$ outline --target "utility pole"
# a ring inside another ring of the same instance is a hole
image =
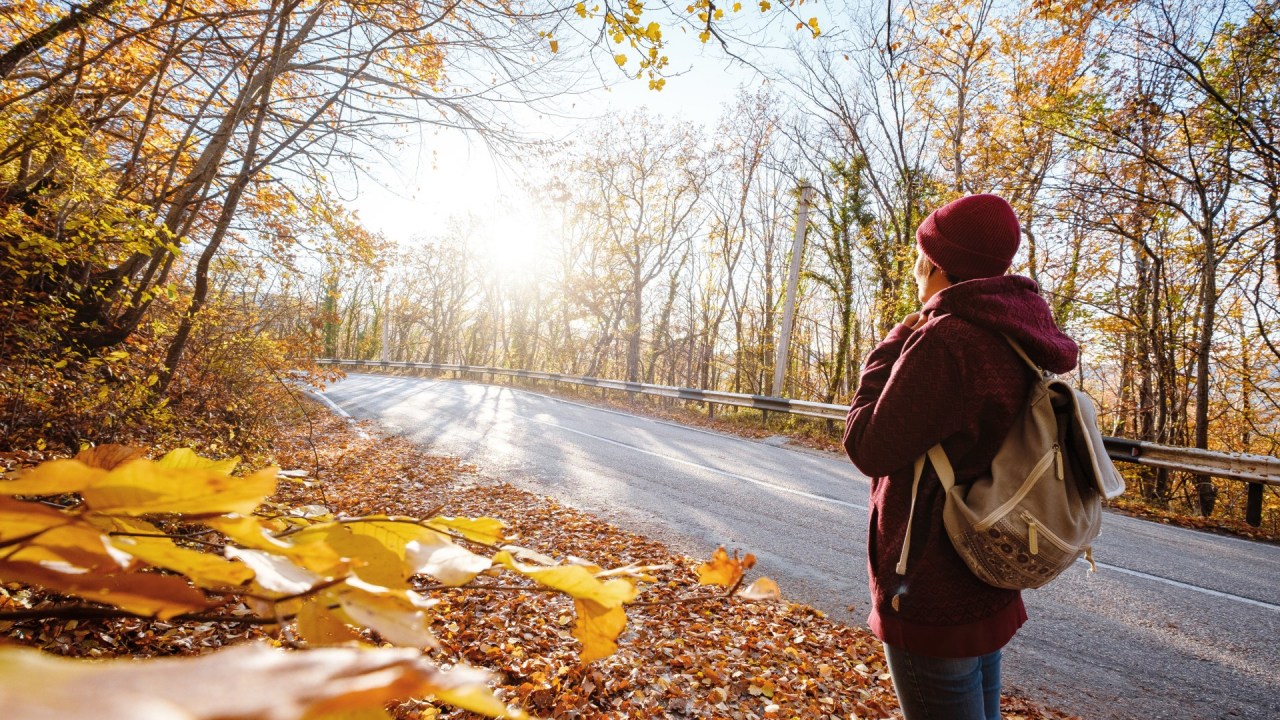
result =
[[[800,186],[800,194],[798,206],[798,216],[791,259],[784,311],[775,364],[772,395],[776,397],[782,397],[784,380],[788,363],[798,281],[801,266],[808,223],[808,213],[812,195],[814,191],[812,187],[805,184]]]

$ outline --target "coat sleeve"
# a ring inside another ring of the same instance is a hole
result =
[[[958,431],[963,426],[964,390],[959,359],[948,344],[946,318],[936,318],[914,331],[902,325],[895,327],[867,358],[847,419],[843,444],[849,457],[862,472],[873,477],[883,477],[909,465],[932,446]]]

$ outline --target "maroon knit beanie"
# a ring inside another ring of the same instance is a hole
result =
[[[918,227],[916,237],[920,250],[937,267],[958,280],[966,280],[1000,276],[1007,271],[1020,244],[1020,229],[1016,215],[1006,200],[994,194],[979,194],[959,198],[934,211]]]

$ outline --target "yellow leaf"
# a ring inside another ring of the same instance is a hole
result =
[[[386,641],[399,646],[423,649],[438,647],[438,642],[429,629],[429,618],[420,605],[427,602],[413,592],[390,592],[383,589],[348,581],[341,589],[328,593],[335,597],[342,610],[353,622],[378,632]]]
[[[549,45],[550,45],[550,49],[552,53],[558,53],[558,40],[550,40]]]
[[[473,518],[438,516],[425,521],[427,526],[443,532],[453,531],[471,541],[486,545],[494,545],[500,542],[503,538],[506,525],[500,520],[487,517]]]
[[[587,14],[585,3],[581,2],[575,6],[575,10],[578,15],[582,18],[586,18]]]
[[[459,586],[468,583],[480,573],[489,569],[492,564],[490,560],[475,554],[449,541],[444,536],[439,536],[433,541],[412,541],[406,549],[406,561],[413,572],[428,575],[449,586]]]
[[[92,468],[99,468],[105,470],[110,470],[127,462],[143,457],[145,453],[144,449],[116,444],[106,444],[81,450],[74,459]]]
[[[326,579],[305,568],[299,566],[286,557],[259,550],[237,548],[228,546],[224,551],[228,558],[239,560],[253,570],[256,584],[268,591],[285,595],[297,595],[305,592]]]
[[[729,556],[722,545],[714,552],[711,560],[698,566],[699,584],[731,587],[737,583],[745,571],[755,564],[755,556],[748,554],[740,560],[736,550],[733,558]]]
[[[405,547],[410,542],[435,539],[440,536],[439,532],[415,520],[395,520],[382,516],[368,516],[356,522],[342,523],[333,523],[344,527],[353,534],[371,537],[396,554],[402,560],[405,556]],[[318,526],[301,534],[305,536],[322,529],[327,526]]]
[[[489,518],[459,518],[439,517],[427,522],[436,530],[413,521],[373,517],[356,522],[329,523],[312,527],[293,536],[300,541],[321,535],[339,554],[353,559],[359,576],[371,583],[388,587],[401,585],[408,576],[417,573],[428,574],[449,585],[463,585],[490,566],[488,560],[454,544],[443,531],[452,530],[461,534],[487,541],[498,537],[504,524]],[[344,541],[340,531],[351,538]]]
[[[64,568],[69,572],[73,567],[77,571],[111,573],[118,572],[128,566],[130,559],[128,554],[111,548],[102,532],[95,528],[81,523],[72,523],[50,529],[32,540],[22,544],[6,556],[6,560],[38,563],[54,569]]]
[[[527,720],[532,717],[517,709],[508,707],[497,698],[488,687],[477,684],[473,684],[451,689],[440,689],[431,694],[439,701],[461,709],[492,717],[508,718],[512,720]]]
[[[612,655],[617,649],[616,640],[626,626],[626,616],[622,607],[606,607],[591,600],[575,599],[575,607],[577,619],[572,635],[582,643],[580,658],[584,663]]]
[[[560,591],[577,599],[591,600],[607,608],[620,606],[633,600],[636,595],[636,587],[627,580],[616,578],[601,582],[586,566],[568,565],[545,568],[526,565],[516,562],[510,553],[503,551],[494,555],[492,562],[498,565],[503,565],[544,586]]]
[[[348,566],[342,557],[326,543],[324,533],[312,533],[308,530],[291,537],[289,542],[284,542],[271,536],[265,520],[250,516],[229,515],[204,519],[202,523],[226,535],[238,545],[287,558],[295,564],[317,574],[329,577],[341,576],[347,572]]]
[[[779,586],[772,580],[763,576],[741,590],[736,595],[748,600],[769,601],[781,600],[781,594]]]
[[[118,467],[79,492],[91,510],[113,514],[138,515],[157,513],[210,514],[235,513],[249,514],[265,499],[275,491],[277,468],[271,467],[244,477],[234,477],[215,470],[194,468],[175,469],[145,460],[136,460]]]
[[[81,491],[106,476],[108,471],[91,467],[77,460],[60,459],[45,462],[21,474],[18,480],[0,482],[0,491],[7,495],[56,495]]]
[[[363,642],[358,633],[328,608],[329,601],[327,597],[322,601],[313,598],[302,605],[297,614],[295,620],[298,633],[309,645],[317,647],[338,645]]]
[[[72,522],[71,517],[45,505],[33,502],[26,502],[0,496],[0,540],[7,545],[22,538],[34,537],[50,529]]]
[[[623,67],[626,63],[628,59],[625,54],[618,54],[614,56],[615,63],[620,67]]]
[[[527,548],[510,544],[504,544],[500,549],[511,554],[514,559],[521,562],[530,563],[546,567],[557,566],[560,562],[549,556]]]
[[[209,589],[234,587],[242,584],[253,578],[254,572],[245,564],[234,562],[213,553],[200,551],[178,545],[158,528],[141,520],[126,518],[97,518],[96,523],[104,527],[110,532],[152,535],[157,537],[144,537],[136,535],[114,535],[109,537],[110,544],[148,564],[181,573],[191,579],[195,585]]]
[[[156,463],[161,468],[172,470],[192,469],[197,470],[208,470],[219,473],[226,474],[233,472],[238,465],[240,460],[239,456],[221,460],[213,460],[200,457],[193,450],[186,448],[180,448],[169,452]]]
[[[326,648],[292,653],[258,644],[237,646],[193,658],[137,660],[84,661],[54,657],[32,649],[0,648],[0,704],[7,718],[93,718],[99,720],[221,720],[255,718],[310,720],[368,709],[379,709],[393,701],[433,695],[460,708],[497,716],[526,719],[525,713],[505,708],[487,687],[491,677],[487,672],[464,667],[443,671],[429,664],[418,651],[397,649]]]
[[[390,548],[378,539],[370,535],[354,533],[349,526],[336,525],[328,529],[324,541],[340,555],[351,560],[352,571],[363,580],[372,584],[387,587],[399,587],[403,585],[411,573],[405,566],[403,544],[398,548],[399,552]]]
[[[129,573],[114,575],[90,573],[63,573],[35,563],[0,561],[0,579],[26,583],[52,591],[112,605],[133,613],[167,619],[177,615],[206,609],[211,606],[203,594],[189,585],[180,577],[147,573]]]

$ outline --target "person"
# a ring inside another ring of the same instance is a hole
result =
[[[868,356],[848,415],[843,444],[854,465],[871,478],[868,560],[872,606],[868,624],[883,644],[893,682],[906,719],[991,720],[999,718],[1001,651],[1027,618],[1019,591],[992,587],[975,578],[954,549],[943,525],[944,490],[928,462],[919,485],[906,567],[899,575],[899,562],[908,529],[915,461],[940,441],[961,484],[988,472],[993,458],[1031,390],[1033,375],[1003,336],[1016,340],[1035,363],[1054,373],[1074,369],[1079,346],[1059,329],[1034,280],[1007,273],[1020,243],[1020,226],[1012,207],[1000,196],[984,194],[962,197],[932,212],[916,230],[917,257],[913,272],[921,307],[895,326]]]

